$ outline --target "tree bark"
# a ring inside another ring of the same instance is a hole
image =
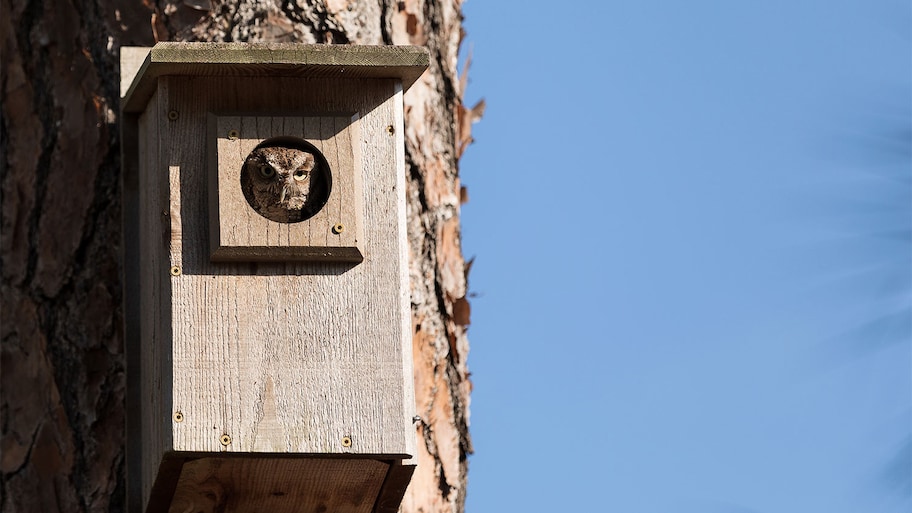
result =
[[[2,213],[2,309],[2,335],[0,474],[2,511],[124,511],[125,391],[122,304],[119,143],[119,46],[150,46],[156,41],[275,41],[356,44],[412,44],[426,46],[431,52],[430,70],[405,94],[410,256],[419,447],[418,467],[401,508],[405,512],[456,512],[464,509],[468,452],[468,407],[466,266],[460,248],[458,159],[469,140],[472,113],[461,104],[464,85],[457,73],[457,54],[462,34],[461,1],[408,0],[404,1],[304,0],[259,1],[157,0],[103,2],[99,0],[0,0],[0,40],[3,62],[0,92],[2,119],[0,174]]]

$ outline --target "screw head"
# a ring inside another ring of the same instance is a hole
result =
[[[343,436],[345,437],[342,437],[341,442],[342,446],[347,448],[352,446],[352,441],[351,437],[347,436]]]
[[[173,415],[173,419],[176,423],[180,423],[184,421],[184,417],[181,411],[175,411]]]
[[[228,139],[231,140],[238,140],[240,135],[238,130],[234,129],[228,131]]]
[[[168,119],[171,121],[176,121],[179,117],[179,113],[175,110],[170,110],[167,115]]]
[[[182,272],[180,267],[175,265],[171,267],[169,271],[171,276],[180,276]]]
[[[395,129],[393,125],[388,125],[386,128],[386,130],[389,135],[393,135],[395,133]]]
[[[222,445],[227,447],[231,442],[231,438],[228,434],[224,434],[220,436],[219,440],[221,444]]]
[[[340,234],[345,230],[345,226],[341,223],[336,223],[332,228],[332,232],[335,234]]]

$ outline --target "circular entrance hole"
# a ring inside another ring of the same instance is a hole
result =
[[[279,137],[266,140],[257,146],[246,158],[240,173],[241,188],[248,203],[260,215],[275,222],[290,223],[300,222],[311,218],[325,206],[331,191],[331,171],[325,158],[317,148],[300,138],[288,137]]]

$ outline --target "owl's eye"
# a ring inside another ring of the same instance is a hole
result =
[[[293,176],[296,181],[302,181],[307,178],[308,174],[306,170],[300,169],[299,169],[294,172]]]
[[[261,165],[259,168],[259,173],[265,178],[271,178],[275,175],[275,171],[274,170],[271,166],[267,165]]]

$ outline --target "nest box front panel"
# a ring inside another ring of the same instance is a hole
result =
[[[167,276],[169,346],[163,351],[170,394],[164,408],[174,451],[218,453],[278,453],[400,456],[415,454],[407,247],[405,220],[401,90],[393,80],[308,80],[289,78],[236,78],[228,88],[217,78],[162,77],[157,90],[163,166],[152,174],[166,181],[170,206],[167,266],[177,271]],[[262,172],[249,161],[252,152],[276,141],[293,147],[295,142],[316,157],[312,163],[285,155],[290,171],[312,171],[324,163],[330,170],[331,187],[313,209],[291,223],[266,217],[291,214],[252,205],[241,172]],[[315,251],[359,251],[364,260],[299,259],[290,252]],[[213,262],[211,237],[219,229],[220,246],[238,249],[237,258]],[[254,262],[248,248],[287,251],[287,257]]]
[[[363,260],[361,220],[363,216],[361,196],[361,168],[358,147],[358,115],[350,113],[338,115],[209,115],[208,130],[209,151],[210,249],[212,261],[269,261],[314,260],[356,262]]]

